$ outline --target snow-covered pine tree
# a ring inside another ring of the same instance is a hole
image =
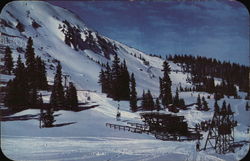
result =
[[[104,83],[105,85],[105,89],[106,93],[110,94],[111,93],[111,89],[112,85],[111,87],[112,80],[111,69],[108,63],[106,65],[106,71],[104,72],[105,78],[106,78]]]
[[[64,92],[62,82],[62,73],[61,69],[62,69],[60,62],[59,62],[57,66],[56,73],[54,79],[54,84],[52,88],[52,92],[50,98],[50,104],[56,107],[62,107],[64,104]]]
[[[172,103],[172,97],[171,88],[172,84],[171,80],[169,76],[169,74],[171,70],[169,65],[166,60],[165,62],[164,60],[163,67],[163,73],[164,71],[163,77],[161,83],[161,85],[162,89],[160,89],[162,97],[162,104],[166,107],[167,105]]]
[[[35,65],[36,81],[36,85],[37,89],[39,89],[46,90],[48,87],[47,79],[46,74],[46,70],[44,61],[40,58],[42,57],[37,56],[35,60]]]
[[[69,86],[66,91],[65,102],[66,106],[70,107],[71,108],[77,107],[78,105],[77,91],[73,83],[71,82],[70,81]]]
[[[197,103],[197,108],[196,106],[197,110],[201,110],[202,106],[200,95],[201,94],[198,94]]]
[[[13,69],[13,63],[12,52],[9,46],[7,46],[5,50],[4,61],[4,72],[8,74],[12,74],[11,73]]]
[[[12,108],[12,109],[17,111],[22,109],[23,107],[28,105],[29,96],[28,83],[27,85],[26,74],[26,70],[24,64],[22,63],[20,55],[19,54],[17,62],[17,66],[15,70],[15,77],[14,79],[9,81],[7,85],[7,90],[6,95],[4,100],[5,105]]]
[[[134,77],[134,73],[131,74],[131,78],[130,93],[130,104],[131,110],[132,112],[136,112],[137,110],[137,97],[136,86],[136,82]]]
[[[115,100],[119,100],[120,98],[120,91],[121,93],[120,89],[121,85],[119,85],[121,72],[120,67],[120,61],[119,57],[115,54],[112,66],[111,73],[112,80],[111,81],[111,93],[110,93],[113,99]]]
[[[99,74],[99,79],[98,83],[101,85],[101,89],[102,93],[106,93],[105,84],[105,75],[103,70],[102,68]]]
[[[214,107],[214,112],[218,113],[220,109],[218,104],[217,101],[218,100],[215,100]]]
[[[179,96],[178,89],[176,89],[176,93],[174,98],[173,99],[173,105],[175,106],[179,106],[180,105],[179,100]]]
[[[27,42],[26,50],[25,54],[26,62],[27,80],[30,88],[31,88],[35,87],[36,83],[36,78],[35,63],[36,63],[35,60],[35,55],[33,45],[33,41],[31,37],[30,36]]]
[[[161,108],[159,98],[156,98],[155,107],[156,110],[159,111],[160,111]]]
[[[130,82],[130,78],[126,63],[126,61],[124,60],[120,67],[121,72],[120,70],[120,74],[121,73],[119,80],[120,90],[121,93],[120,94],[120,100],[129,100],[130,94],[130,88],[129,86]]]
[[[202,110],[208,111],[209,110],[207,100],[206,102],[204,95],[202,98]]]
[[[154,103],[153,98],[149,89],[145,95],[144,93],[143,104],[143,108],[142,106],[143,110],[152,110],[150,111],[154,110]]]
[[[245,107],[246,111],[248,111],[250,107],[249,106],[248,101],[246,101],[246,106]]]

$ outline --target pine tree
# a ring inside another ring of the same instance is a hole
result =
[[[143,90],[142,98],[141,105],[141,106],[143,110],[146,105],[146,102],[145,91]]]
[[[221,112],[224,113],[227,111],[226,104],[225,100],[224,100],[222,105]]]
[[[136,83],[133,72],[131,75],[131,79],[130,94],[130,104],[131,110],[132,112],[136,112],[137,110],[137,96],[136,87]]]
[[[36,81],[35,63],[35,55],[33,45],[33,41],[31,37],[29,37],[27,44],[25,55],[26,60],[26,64],[27,68],[26,67],[27,75],[27,80],[30,87],[31,88],[35,87],[36,84],[35,80]]]
[[[197,107],[195,107],[199,110],[201,110],[202,106],[201,101],[200,94],[198,94],[197,103]]]
[[[121,91],[120,92],[121,86],[119,85],[120,79],[120,74],[121,76],[120,70],[121,72],[120,67],[120,60],[117,55],[118,54],[115,54],[112,66],[111,73],[112,78],[111,83],[111,96],[112,96],[114,100],[120,100],[120,93]]]
[[[153,98],[149,89],[145,95],[144,93],[143,103],[144,101],[143,105],[143,109],[146,110],[151,110],[151,112],[154,108],[154,103]]]
[[[160,111],[161,107],[160,105],[159,98],[157,98],[156,101],[155,105],[155,109],[158,111]]]
[[[106,77],[105,81],[105,85],[106,93],[110,93],[109,94],[113,91],[111,90],[112,84],[111,86],[112,80],[111,69],[108,63],[106,65],[106,70],[104,74],[105,74],[105,79]]]
[[[22,109],[28,105],[29,96],[28,85],[26,79],[26,72],[24,64],[22,63],[20,55],[19,54],[17,62],[17,66],[15,70],[15,77],[14,79],[9,81],[7,85],[7,90],[6,95],[4,100],[5,100],[4,102],[6,106],[11,107],[11,109],[16,110],[18,110],[17,111]]]
[[[124,61],[121,65],[120,70],[121,68],[121,72],[120,72],[121,74],[119,80],[120,92],[121,92],[120,96],[121,94],[120,98],[121,97],[120,99],[125,100],[129,100],[130,94],[130,88],[129,86],[130,82],[130,78],[128,70],[127,69],[126,62],[124,59]]]
[[[35,62],[35,66],[36,80],[36,84],[35,86],[39,89],[46,90],[48,87],[47,79],[46,74],[46,70],[44,61],[42,61],[41,57],[36,57]]]
[[[50,109],[47,109],[45,114],[44,115],[43,124],[44,122],[44,127],[52,127],[54,122],[55,122],[53,113],[54,113],[52,108],[48,108]]]
[[[183,98],[182,98],[180,99],[179,100],[179,105],[181,106],[185,106],[185,102]]]
[[[172,84],[171,80],[169,76],[170,71],[170,67],[168,63],[165,61],[164,60],[163,66],[163,70],[164,74],[162,79],[161,82],[160,87],[161,85],[162,89],[160,89],[162,97],[162,103],[164,106],[168,106],[167,105],[172,103],[172,95],[171,88]]]
[[[206,111],[208,111],[209,110],[208,105],[208,103],[206,101],[204,95],[202,98],[202,102],[203,108],[202,109]]]
[[[106,80],[105,75],[103,70],[102,68],[99,74],[99,79],[98,83],[101,84],[101,89],[102,93],[106,93],[105,82],[105,78]]]
[[[41,92],[38,96],[37,101],[37,105],[39,105],[42,110],[43,106],[42,108],[43,104],[43,100]]]
[[[228,113],[232,113],[230,102],[227,107],[227,109]]]
[[[65,101],[66,105],[67,106],[71,108],[79,106],[78,105],[77,91],[73,83],[71,82],[70,81],[69,86],[66,91]]]
[[[29,92],[29,104],[32,108],[33,107],[37,106],[38,99],[37,90],[38,89],[34,88],[30,90],[32,91]]]
[[[54,105],[55,106],[60,107],[64,105],[64,92],[62,82],[62,74],[61,70],[62,68],[60,62],[59,62],[57,66],[57,68],[56,73],[54,79],[54,84],[52,88],[52,91],[50,99],[50,104]]]
[[[11,53],[12,55],[12,52],[9,46],[7,46],[5,50],[4,61],[4,69],[7,74],[11,74],[11,73],[13,69],[13,59]]]
[[[217,102],[217,100],[215,100],[214,107],[214,112],[217,113],[220,111],[219,106]]]
[[[163,99],[162,98],[163,92],[162,83],[162,79],[163,78],[159,77],[159,81],[160,93],[159,98]]]
[[[249,105],[247,100],[245,108],[247,112],[249,109]]]
[[[180,105],[179,100],[179,96],[178,89],[176,89],[176,94],[173,100],[173,105],[175,106],[179,106]]]

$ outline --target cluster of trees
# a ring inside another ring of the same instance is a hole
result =
[[[120,64],[120,60],[116,53],[115,55],[112,64],[111,69],[110,67],[107,63],[106,67],[106,71],[102,70],[101,71],[99,75],[99,83],[101,84],[102,90],[103,93],[107,93],[109,97],[113,98],[115,100],[129,100],[130,98],[130,76],[128,71],[127,68],[125,59],[122,64],[121,62]]]
[[[13,80],[10,80],[7,84],[6,91],[6,95],[4,99],[5,105],[13,110],[21,110],[28,107],[34,108],[39,106],[43,103],[41,95],[38,95],[38,90],[48,90],[48,85],[47,81],[46,72],[45,62],[38,56],[35,57],[35,52],[33,46],[33,41],[31,37],[28,38],[25,54],[25,60],[26,60],[25,64],[23,63],[20,54],[17,60],[15,69],[12,68],[9,62],[5,61],[5,68],[7,73],[10,74],[13,72],[15,76]],[[69,85],[65,91],[62,85],[62,75],[60,62],[57,67],[56,76],[55,74],[54,84],[52,88],[52,92],[50,100],[51,105],[55,107],[60,106],[58,107],[63,107],[63,106],[72,108],[78,105],[76,89],[73,84],[74,83],[69,83]],[[11,51],[8,46],[5,51],[5,60],[12,60],[11,55]]]
[[[135,113],[138,109],[137,102],[136,81],[133,72],[130,77],[127,67],[125,59],[122,64],[121,62],[120,64],[120,60],[116,53],[115,55],[112,64],[111,68],[108,63],[105,66],[106,70],[102,69],[99,75],[99,82],[103,93],[107,93],[109,98],[110,97],[116,100],[129,100],[130,102],[130,110]]]
[[[149,89],[146,94],[144,90],[142,96],[141,106],[143,110],[151,110],[151,111],[155,109],[155,104],[153,100],[153,98],[150,91]]]
[[[155,103],[154,100],[150,91],[149,89],[146,94],[144,90],[143,91],[141,105],[142,110],[149,111],[155,110],[159,111],[161,110],[161,106],[160,103],[159,98],[156,98]]]
[[[201,76],[195,75],[197,76],[192,76],[192,82],[196,85],[195,88],[196,91],[204,91],[210,93],[215,93],[219,94],[223,97],[224,95],[228,96],[232,96],[237,97],[237,89],[235,85],[231,82],[226,82],[224,79],[220,84],[216,85],[214,83],[214,79],[213,77],[209,78],[204,76],[203,77]]]
[[[164,61],[163,66],[163,75],[162,79],[161,77],[159,78],[160,88],[160,93],[159,98],[156,98],[155,104],[151,93],[149,89],[146,94],[143,90],[142,101],[141,106],[143,110],[158,110],[158,112],[161,108],[160,101],[161,99],[161,103],[165,108],[167,107],[170,109],[168,110],[176,111],[177,108],[175,107],[180,107],[185,106],[185,102],[184,99],[180,99],[179,96],[178,90],[176,90],[176,93],[174,97],[173,98],[171,90],[172,82],[169,76],[171,70],[169,65],[167,61]],[[172,104],[172,106],[171,107],[168,105]]]
[[[179,93],[177,88],[175,96],[173,98],[173,105],[179,107],[177,106],[181,107],[185,106],[185,102],[183,98],[179,98]]]
[[[40,99],[37,93],[37,90],[46,90],[48,87],[46,75],[46,70],[44,60],[43,62],[39,56],[35,57],[35,54],[33,46],[33,41],[30,36],[27,43],[27,45],[25,55],[26,60],[25,64],[23,63],[20,54],[16,63],[16,67],[13,71],[15,76],[14,79],[9,81],[7,85],[7,89],[5,98],[4,102],[6,106],[11,107],[18,110],[19,109],[25,106],[35,106],[39,103],[39,99]],[[11,51],[7,46],[6,50],[8,54],[12,52]],[[9,68],[7,73],[11,73],[12,69],[10,68]],[[4,63],[7,64],[9,63]]]
[[[50,98],[50,103],[53,107],[62,109],[64,108],[68,108],[72,109],[78,106],[77,90],[72,82],[70,82],[68,88],[67,86],[65,91],[64,88],[62,84],[62,68],[60,62],[58,62],[58,63],[55,76],[54,79],[54,84],[52,88],[52,92]]]
[[[249,95],[249,72],[250,68],[246,66],[228,62],[222,62],[218,60],[215,59],[198,56],[197,57],[189,55],[176,55],[172,56],[171,55],[167,58],[175,63],[180,63],[180,64],[182,68],[185,72],[190,72],[195,78],[192,80],[197,80],[204,83],[206,81],[202,80],[207,76],[220,78],[226,81],[228,85],[234,84],[238,85],[240,90],[246,92],[248,92],[248,97]],[[226,87],[222,90],[226,90],[227,87]],[[206,87],[206,89],[208,88],[210,87]],[[233,87],[232,90],[233,92]]]
[[[196,105],[197,103],[196,109],[202,111],[208,111],[209,109],[207,101],[206,102],[204,95],[201,100],[200,96],[199,94],[197,98],[197,102]]]

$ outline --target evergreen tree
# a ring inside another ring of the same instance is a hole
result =
[[[160,93],[159,98],[163,99],[162,98],[163,91],[162,84],[162,79],[163,78],[159,77],[159,81]]]
[[[102,68],[99,74],[99,79],[98,83],[101,84],[101,89],[102,93],[106,93],[105,82],[106,77],[105,79],[105,74]]]
[[[159,98],[157,98],[156,101],[155,105],[155,109],[158,111],[160,111],[161,107],[160,105]]]
[[[111,93],[112,92],[111,89],[112,85],[111,87],[112,80],[111,69],[108,63],[106,65],[106,70],[104,74],[105,76],[105,80],[104,85],[105,83],[105,89],[106,93]]]
[[[119,57],[115,54],[112,66],[111,74],[112,78],[111,83],[111,95],[114,99],[115,100],[119,100],[120,98],[121,86],[119,85],[120,79],[120,74],[121,76],[120,70],[121,72],[120,67],[120,61]]]
[[[247,100],[245,108],[246,110],[247,111],[248,111],[250,107],[249,106],[248,102]]]
[[[120,99],[125,100],[129,100],[130,94],[130,88],[129,86],[130,82],[130,78],[128,70],[127,69],[126,62],[124,59],[124,61],[121,65],[120,69],[121,69],[120,73],[121,73],[119,80],[120,92]]]
[[[183,98],[182,97],[179,101],[179,105],[181,106],[185,106],[185,102]]]
[[[52,127],[54,122],[55,122],[53,113],[54,113],[52,108],[48,108],[50,109],[47,109],[45,114],[44,115],[43,121],[44,125],[44,127]]]
[[[25,55],[26,60],[26,64],[27,68],[26,67],[27,75],[27,80],[30,87],[31,88],[35,87],[36,83],[36,81],[35,83],[36,79],[35,62],[35,55],[33,45],[33,41],[31,37],[29,37],[27,44]]]
[[[160,88],[162,100],[162,104],[165,106],[167,106],[167,105],[172,103],[172,98],[171,87],[172,83],[169,76],[170,71],[170,67],[168,63],[165,61],[164,60],[163,66],[163,70],[164,74],[162,79],[160,83],[160,85],[162,88],[161,90]]]
[[[34,88],[30,90],[32,91],[29,92],[29,104],[32,108],[33,107],[37,106],[38,99],[37,90],[38,89]]]
[[[225,100],[224,100],[222,105],[221,112],[224,113],[227,111],[226,104]]]
[[[175,106],[179,106],[180,105],[179,100],[179,96],[178,89],[176,89],[176,94],[173,100],[173,105]]]
[[[136,83],[133,72],[131,75],[131,79],[130,94],[130,104],[131,110],[132,112],[136,112],[137,110],[137,96],[136,87]]]
[[[230,113],[232,113],[230,102],[227,107],[227,111]]]
[[[146,105],[146,97],[144,89],[143,91],[141,104],[141,108],[142,106],[143,110]]]
[[[215,100],[214,107],[214,112],[218,113],[220,110],[219,111],[219,106],[217,102],[217,100]]]
[[[79,106],[78,105],[77,91],[73,83],[71,82],[70,81],[69,86],[66,91],[65,101],[66,105],[67,106],[71,108]]]
[[[209,110],[207,100],[206,102],[204,95],[202,98],[202,102],[203,108],[202,109],[206,111],[208,111]]]
[[[12,55],[12,52],[9,46],[7,46],[5,50],[4,61],[4,70],[7,74],[11,74],[11,73],[13,69],[13,59],[11,53]]]
[[[200,110],[201,110],[202,106],[201,101],[200,94],[198,94],[197,103],[197,109]]]
[[[52,92],[50,98],[50,104],[54,105],[55,106],[60,107],[64,105],[64,92],[62,82],[62,74],[61,70],[62,68],[60,62],[59,62],[57,66],[56,74],[55,75],[54,80],[54,84],[52,88]]]
[[[143,97],[142,108],[145,110],[153,110],[154,108],[154,103],[153,98],[149,89],[146,94],[144,93],[143,92]]]
[[[42,110],[43,106],[42,108],[43,103],[43,100],[41,92],[38,96],[37,101],[37,105],[39,105]]]
[[[27,106],[28,104],[29,96],[28,85],[26,79],[25,67],[21,60],[21,58],[19,54],[17,62],[17,66],[15,70],[15,77],[14,79],[9,81],[7,85],[7,90],[6,95],[4,100],[5,105],[12,108],[13,110],[17,110],[17,111]]]
[[[41,57],[36,57],[35,62],[35,66],[36,80],[36,84],[35,86],[39,89],[46,90],[48,87],[47,79],[46,74],[46,70],[44,61],[42,61]]]

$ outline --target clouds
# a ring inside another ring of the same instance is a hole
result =
[[[182,2],[174,1],[137,1],[133,2],[125,1],[111,1],[106,2],[100,1],[74,2],[50,2],[58,5],[70,9],[81,17],[87,25],[102,34],[148,53],[160,54],[164,56],[169,53],[175,53],[182,54],[186,53],[195,55],[198,54],[210,57],[214,57],[223,60],[228,60],[245,64],[249,64],[248,60],[249,50],[249,17],[247,9],[241,4],[235,1],[219,0],[212,0],[210,1],[186,1]]]

